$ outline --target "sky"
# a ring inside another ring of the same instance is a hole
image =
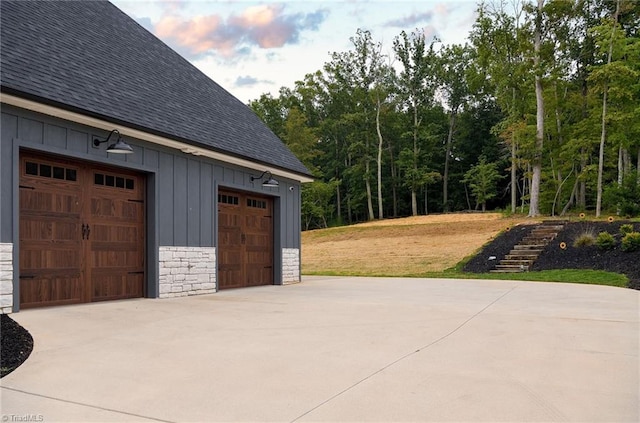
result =
[[[303,80],[306,74],[318,71],[329,61],[331,52],[344,52],[352,49],[351,37],[355,36],[357,29],[369,30],[374,41],[382,44],[384,54],[393,57],[393,40],[403,30],[408,33],[421,28],[429,38],[436,36],[444,44],[463,44],[476,18],[476,0],[419,0],[415,1],[389,0],[333,0],[315,1],[293,0],[281,2],[234,0],[111,0],[115,5],[164,42],[208,76],[244,103],[270,92],[276,98],[281,87],[293,88],[296,81]]]

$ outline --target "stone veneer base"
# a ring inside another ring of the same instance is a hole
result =
[[[282,248],[282,280],[283,284],[297,283],[301,281],[300,272],[300,249],[294,248]]]
[[[159,297],[163,298],[207,294],[216,292],[216,262],[215,247],[180,247],[160,246],[159,251]]]
[[[0,243],[0,314],[7,314],[12,313],[13,309],[13,243]]]

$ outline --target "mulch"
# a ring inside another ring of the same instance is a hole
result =
[[[12,319],[7,314],[0,314],[0,378],[6,376],[22,364],[29,356],[33,349],[33,339],[29,332]]]
[[[531,271],[559,269],[586,269],[601,270],[624,274],[629,278],[629,288],[640,290],[640,251],[628,252],[622,251],[620,243],[622,236],[620,232],[620,225],[632,223],[635,231],[640,231],[640,224],[627,221],[599,222],[585,222],[569,222],[553,241],[549,243],[533,265]],[[499,235],[487,245],[463,267],[464,271],[474,273],[487,273],[501,259],[525,236],[537,225],[526,225],[515,227]],[[617,240],[614,248],[610,250],[601,250],[596,245],[586,246],[574,246],[574,242],[581,234],[588,233],[596,234],[607,231]],[[565,250],[559,247],[563,241],[566,245]],[[490,260],[491,256],[496,259]]]

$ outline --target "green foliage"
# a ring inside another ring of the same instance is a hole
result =
[[[304,226],[321,227],[328,222],[355,222],[369,219],[373,212],[371,204],[384,204],[384,215],[405,216],[428,210],[434,212],[465,209],[472,194],[478,206],[525,211],[530,209],[532,164],[542,163],[538,211],[558,215],[596,209],[599,173],[599,147],[603,122],[603,99],[607,92],[602,183],[602,209],[611,215],[640,216],[640,186],[637,182],[637,156],[640,145],[640,12],[637,1],[621,0],[616,24],[614,17],[617,1],[546,1],[539,15],[534,2],[480,2],[469,46],[445,45],[421,31],[403,32],[393,39],[394,73],[384,52],[392,49],[375,41],[372,32],[358,29],[347,50],[332,52],[322,68],[306,75],[292,87],[282,87],[277,94],[264,94],[249,105],[324,185],[338,180],[328,196],[317,185],[303,191]],[[536,75],[542,79],[544,107],[544,150],[536,148]],[[495,172],[478,164],[480,156],[486,157],[484,165],[495,164],[499,180],[484,184],[486,174],[495,178]],[[537,23],[542,25],[540,54],[534,53],[534,34]],[[447,182],[447,202],[444,197],[444,178]],[[619,173],[624,176],[621,187],[617,182]],[[624,156],[623,165],[618,165],[619,154]],[[514,168],[513,178],[506,179]],[[611,45],[611,62],[607,56]]]
[[[634,231],[634,227],[633,224],[629,224],[631,223],[627,224],[624,224],[620,226],[619,230],[621,235],[623,235],[623,236]]]
[[[613,248],[615,246],[616,242],[614,236],[609,233],[605,231],[599,233],[596,239],[596,244],[599,249],[604,250],[609,250]]]
[[[481,156],[478,164],[465,173],[463,182],[468,184],[475,199],[476,199],[476,203],[482,205],[482,210],[486,211],[486,202],[496,196],[496,182],[504,176],[497,171],[497,163],[487,163],[485,157]]]
[[[604,189],[603,195],[603,199],[606,209],[613,211],[618,209],[621,216],[631,217],[640,216],[640,186],[636,181],[634,176],[630,175],[623,179],[623,185],[613,184]]]
[[[595,232],[593,228],[585,228],[575,239],[573,245],[575,247],[581,247],[594,245],[596,242],[596,237]]]
[[[328,183],[320,181],[315,181],[311,183],[303,185],[302,192],[302,204],[301,208],[304,227],[306,230],[314,228],[327,228],[327,221],[331,216],[334,210],[334,207],[331,201],[339,181],[332,181]]]
[[[625,235],[622,239],[621,246],[622,251],[629,252],[640,250],[640,232],[630,232]]]

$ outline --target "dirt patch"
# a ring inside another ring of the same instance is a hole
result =
[[[304,232],[302,236],[302,268],[304,273],[337,273],[342,274],[407,276],[428,272],[442,271],[453,266],[476,251],[500,232],[522,221],[517,219],[506,219],[497,214],[452,214],[444,215],[423,216],[372,222],[351,226]]]

